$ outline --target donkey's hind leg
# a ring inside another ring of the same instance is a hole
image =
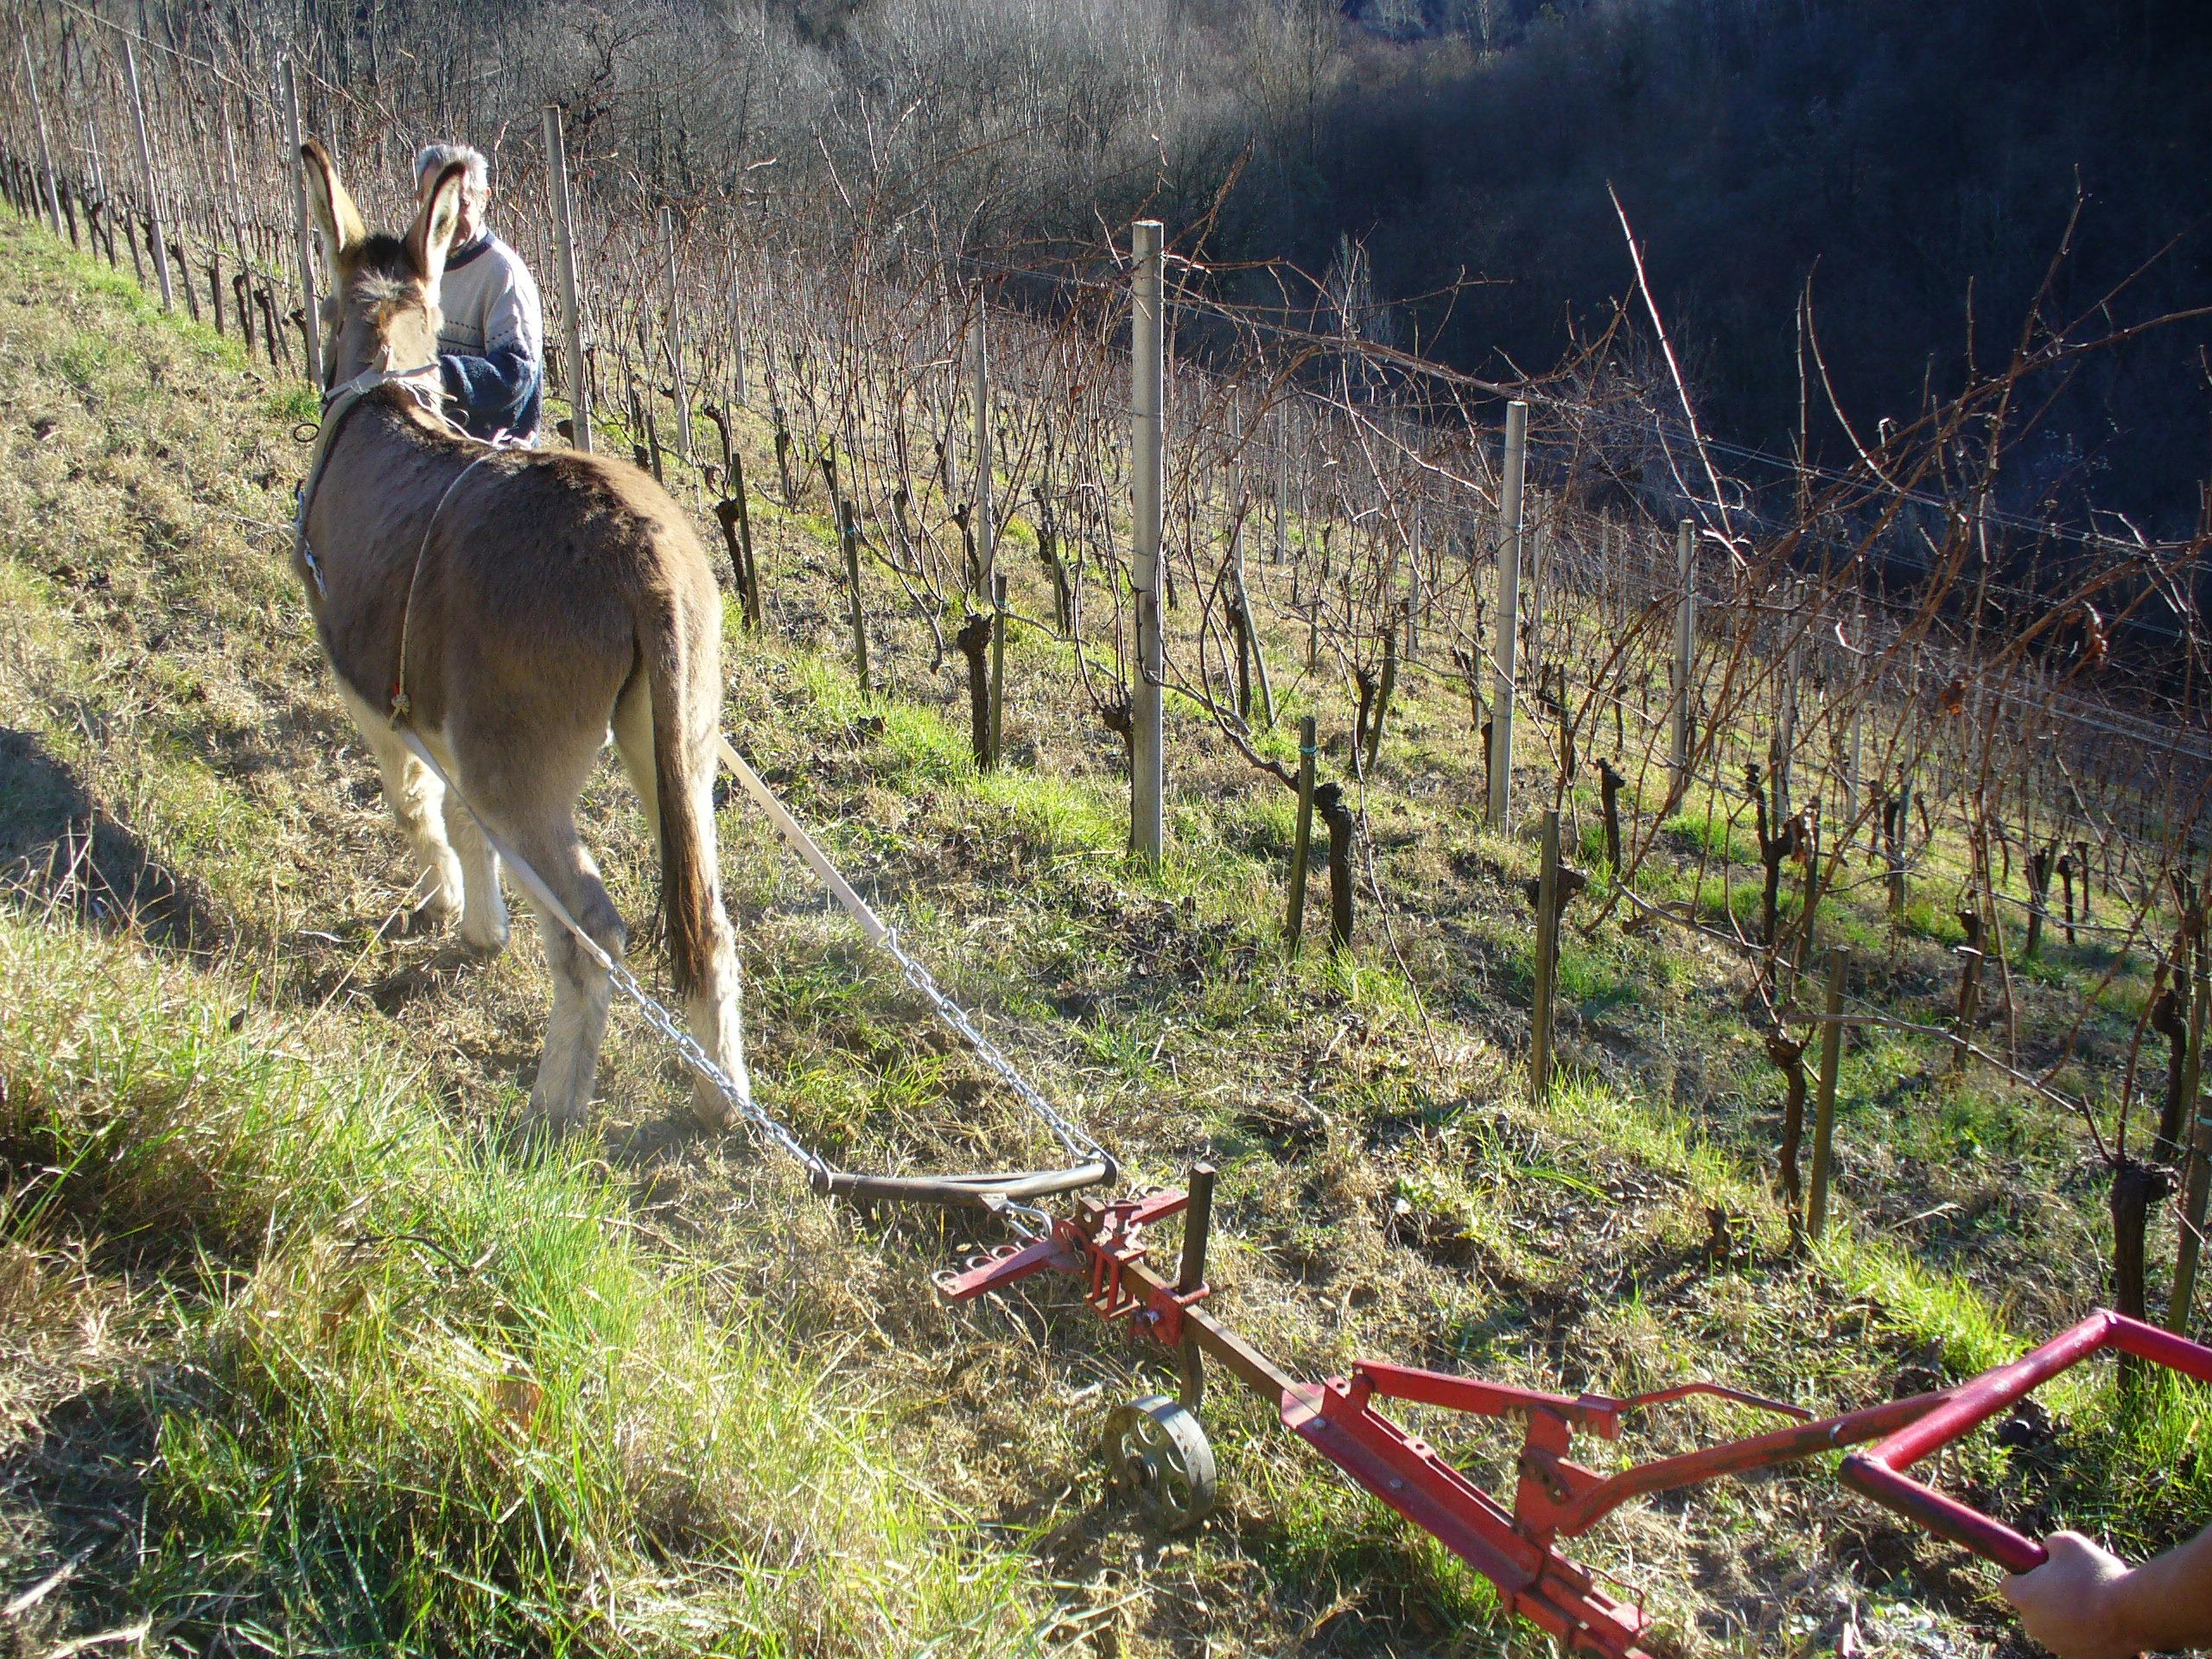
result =
[[[610,726],[618,755],[639,798],[646,823],[648,836],[658,852],[660,824],[651,696],[644,673],[636,674],[617,700]]]
[[[693,1037],[728,1077],[746,1101],[752,1097],[744,1055],[740,1002],[740,978],[734,932],[721,898],[718,859],[715,842],[714,787],[719,762],[713,739],[718,734],[710,728],[705,741],[696,744],[692,787],[709,868],[716,872],[709,958],[686,1001],[687,1025]],[[644,677],[639,675],[618,702],[611,728],[626,771],[638,793],[652,837],[658,849],[660,819],[651,701]],[[695,1114],[704,1127],[720,1131],[737,1127],[742,1111],[703,1077],[695,1079]]]
[[[429,888],[416,913],[433,923],[444,923],[463,908],[465,887],[462,863],[446,835],[443,785],[404,745],[385,718],[340,683],[345,704],[367,741],[378,764],[385,798],[422,874],[418,887],[427,882]]]
[[[608,975],[556,917],[541,912],[540,927],[547,962],[555,981],[554,995],[539,1070],[531,1094],[530,1116],[563,1132],[581,1122],[591,1099],[612,997]],[[612,959],[622,960],[627,932],[593,861],[576,836],[572,818],[564,811],[558,823],[531,826],[515,834],[515,852],[535,870],[586,934]]]

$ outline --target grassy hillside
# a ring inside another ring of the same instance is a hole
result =
[[[325,673],[286,563],[309,399],[33,232],[0,232],[0,1589],[29,1603],[0,1627],[22,1652],[120,1630],[176,1650],[1535,1653],[1470,1575],[1333,1478],[1224,1384],[1205,1414],[1225,1468],[1224,1512],[1193,1538],[1165,1541],[1100,1498],[1091,1447],[1106,1408],[1141,1387],[1145,1360],[1057,1285],[948,1313],[927,1281],[968,1242],[958,1224],[829,1208],[750,1143],[694,1135],[684,1082],[638,1023],[617,1014],[591,1135],[554,1150],[511,1145],[548,994],[533,938],[489,966],[408,926],[406,860]],[[1319,1373],[1365,1352],[1540,1384],[1626,1392],[1703,1374],[1827,1410],[1986,1365],[2101,1299],[2103,1188],[2078,1123],[1904,1035],[1852,1043],[1841,1109],[1843,1224],[1817,1249],[1796,1248],[1768,1188],[1777,1087],[1739,1011],[1736,965],[1684,935],[1572,929],[1562,977],[1567,1084],[1540,1109],[1524,1100],[1529,842],[1475,828],[1464,702],[1414,683],[1362,804],[1375,856],[1359,950],[1286,963],[1277,940],[1287,798],[1189,721],[1177,722],[1171,863],[1150,874],[1124,861],[1115,737],[1071,716],[1068,648],[1023,630],[1010,650],[1009,769],[979,777],[965,755],[963,692],[887,589],[876,626],[887,685],[863,697],[841,664],[841,606],[820,519],[760,502],[770,628],[731,640],[727,721],[739,743],[1016,1058],[1149,1180],[1206,1155],[1223,1168],[1217,1308],[1290,1363]],[[1988,1574],[1808,1472],[1634,1508],[1587,1541],[1587,1557],[1640,1586],[1688,1652],[1983,1652],[2004,1638]],[[924,1169],[1015,1163],[1044,1147],[734,804],[722,821],[759,1085],[801,1135],[854,1166]],[[1951,1465],[1947,1478],[2023,1526],[2064,1515],[2139,1551],[2194,1525],[2212,1504],[2202,1395],[2162,1389],[2123,1408],[2097,1372]],[[610,765],[586,798],[586,831],[627,915],[646,909],[652,856]],[[1906,1012],[1941,1004],[1949,973],[1930,908],[1919,932],[1877,942],[1864,990]],[[1667,1414],[1625,1450],[1653,1456],[1750,1423],[1720,1406]],[[2122,1050],[2141,986],[2119,973],[2082,1065]],[[1727,835],[1728,804],[1694,799],[1673,834],[1685,866]],[[1285,709],[1343,707],[1278,641]],[[2092,944],[2051,949],[2052,972],[2093,978],[2113,965]],[[1492,1475],[1510,1446],[1423,1423]],[[1872,917],[1840,906],[1834,928],[1878,941]],[[1050,613],[1027,569],[1020,607]]]

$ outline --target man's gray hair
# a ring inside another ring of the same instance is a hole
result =
[[[472,146],[452,143],[432,143],[419,149],[415,161],[415,178],[418,192],[424,180],[456,162],[467,164],[462,188],[468,197],[480,200],[488,195],[488,168],[486,156]]]

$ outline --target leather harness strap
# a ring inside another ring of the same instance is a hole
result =
[[[396,657],[388,696],[387,715],[395,728],[408,725],[412,709],[405,687],[409,632],[414,599],[433,531],[444,508],[465,478],[482,461],[504,449],[527,446],[527,441],[512,438],[503,431],[487,442],[473,436],[445,414],[438,401],[442,385],[438,365],[434,362],[407,370],[370,369],[322,394],[322,416],[302,486],[295,527],[296,555],[315,584],[318,594],[327,596],[326,582],[307,534],[308,516],[332,444],[346,417],[370,392],[389,384],[400,386],[453,435],[481,448],[448,484],[429,517],[414,560],[400,614]]]
[[[521,446],[503,433],[488,442],[482,452],[472,458],[446,487],[428,520],[413,565],[401,610],[394,672],[390,690],[389,716],[395,728],[408,724],[413,709],[405,688],[409,632],[414,599],[432,532],[446,505],[469,474],[480,463],[502,449]],[[471,442],[484,442],[472,438]]]
[[[321,394],[321,416],[301,491],[295,525],[296,552],[315,582],[318,594],[327,594],[325,582],[309,543],[308,524],[310,511],[331,447],[347,415],[371,391],[384,385],[398,385],[409,392],[422,408],[445,422],[437,401],[441,383],[425,388],[424,378],[438,380],[439,372],[435,362],[402,371],[375,369],[366,371]]]

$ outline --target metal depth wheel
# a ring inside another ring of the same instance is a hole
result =
[[[1217,1478],[1211,1447],[1195,1414],[1166,1395],[1144,1396],[1116,1408],[1108,1420],[1103,1447],[1110,1490],[1138,1497],[1163,1530],[1178,1533],[1196,1525],[1214,1508],[1217,1497]]]

